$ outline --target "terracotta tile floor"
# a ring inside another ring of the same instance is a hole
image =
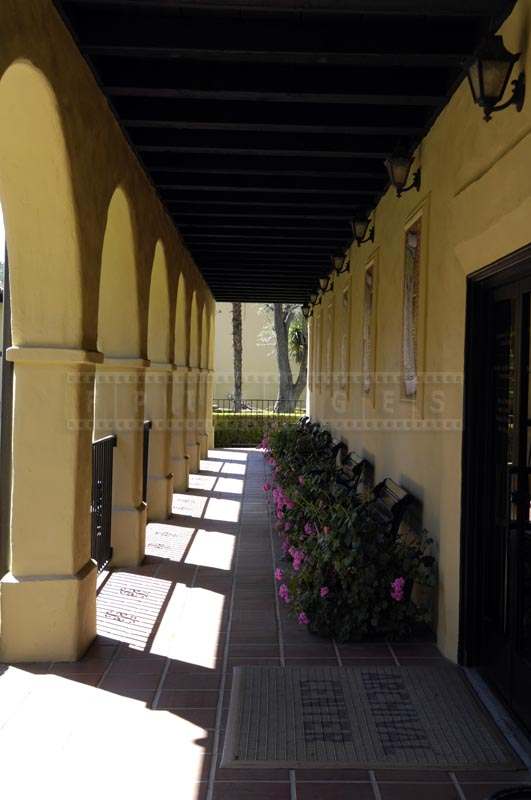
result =
[[[4,796],[27,796],[32,789],[38,798],[85,798],[123,796],[130,798],[158,797],[193,800],[403,800],[480,800],[499,788],[529,779],[528,774],[342,770],[223,769],[218,767],[229,700],[232,666],[244,664],[397,664],[441,658],[435,646],[425,643],[401,645],[375,644],[336,645],[313,638],[277,607],[273,572],[278,552],[270,530],[267,501],[263,491],[264,459],[258,451],[215,450],[201,464],[200,474],[191,476],[189,493],[174,496],[172,517],[164,523],[149,525],[144,565],[132,571],[118,570],[101,577],[98,601],[98,637],[80,662],[0,666],[0,761]]]

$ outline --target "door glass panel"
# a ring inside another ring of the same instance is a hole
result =
[[[493,441],[493,458],[495,470],[494,497],[495,524],[492,539],[487,550],[486,612],[491,621],[496,621],[501,629],[505,627],[508,517],[510,508],[511,522],[516,522],[517,511],[514,504],[509,502],[509,495],[516,487],[512,470],[516,461],[514,441],[516,377],[515,362],[515,316],[514,302],[511,298],[497,301],[494,307],[493,331],[494,335],[493,383],[495,435]]]

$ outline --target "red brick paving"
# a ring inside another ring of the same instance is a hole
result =
[[[22,669],[38,677],[45,674],[98,687],[97,692],[111,692],[148,705],[154,715],[161,713],[204,730],[190,745],[204,754],[201,768],[183,780],[188,752],[175,743],[172,781],[166,793],[181,800],[409,800],[482,800],[495,790],[530,778],[527,773],[459,772],[400,770],[338,770],[224,769],[219,766],[232,667],[247,664],[296,665],[339,664],[382,664],[428,662],[442,657],[433,643],[404,644],[368,643],[337,645],[312,637],[281,610],[279,628],[277,624],[273,557],[271,545],[267,500],[261,488],[264,480],[264,461],[260,452],[213,452],[209,460],[201,463],[203,476],[217,476],[235,469],[242,480],[243,495],[202,489],[200,478],[187,496],[174,496],[174,515],[158,531],[156,525],[149,526],[146,563],[137,570],[115,572],[101,588],[99,608],[100,635],[82,660],[74,664],[46,664],[18,665]],[[198,529],[213,545],[193,550]],[[231,520],[241,502],[239,523]],[[127,782],[124,775],[121,792],[127,796]],[[149,770],[156,775],[157,764],[150,763]],[[236,482],[221,488],[239,489]],[[128,580],[136,591],[131,595]]]

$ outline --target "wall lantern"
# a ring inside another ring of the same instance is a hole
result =
[[[484,110],[484,120],[489,121],[493,113],[515,104],[517,111],[522,111],[525,94],[525,76],[523,71],[516,79],[512,81],[513,91],[511,96],[506,102],[499,104],[504,94],[514,65],[518,60],[521,53],[511,54],[505,47],[502,36],[498,35],[490,35],[478,50],[474,59],[467,71],[468,78],[474,102]]]
[[[306,303],[302,305],[302,313],[305,319],[309,319],[313,315],[312,308],[309,303]]]
[[[320,304],[321,302],[321,298],[318,294],[317,292],[312,292],[310,295],[310,302],[312,306],[315,306]]]
[[[350,261],[347,252],[343,255],[339,255],[333,256],[331,258],[333,269],[338,276],[346,272],[350,272]]]
[[[362,244],[369,241],[374,242],[375,230],[373,224],[369,230],[370,221],[367,214],[360,215],[355,217],[351,224],[352,229],[358,248]]]
[[[421,169],[417,169],[409,186],[406,186],[411,168],[414,158],[408,154],[405,150],[398,149],[384,161],[389,177],[391,183],[396,190],[396,194],[398,198],[405,192],[409,191],[414,188],[419,192],[421,184]]]

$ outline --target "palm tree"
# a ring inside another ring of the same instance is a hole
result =
[[[233,350],[234,380],[234,412],[240,412],[242,407],[242,304],[239,302],[232,302],[232,328]]]

